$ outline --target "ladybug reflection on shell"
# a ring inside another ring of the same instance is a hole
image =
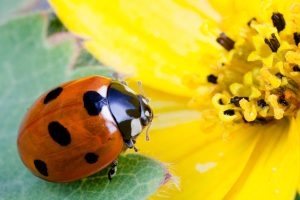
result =
[[[29,110],[22,123],[19,131],[18,142],[18,148],[20,156],[23,162],[35,175],[49,181],[58,182],[68,182],[77,180],[86,177],[95,173],[110,165],[112,165],[108,173],[109,180],[115,174],[117,165],[117,159],[120,153],[128,148],[135,148],[134,144],[136,138],[143,130],[147,126],[151,123],[153,116],[152,110],[148,104],[148,100],[143,96],[136,93],[123,83],[105,77],[97,76],[91,76],[63,84],[41,96],[33,105]]]

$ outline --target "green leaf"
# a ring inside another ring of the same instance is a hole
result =
[[[95,66],[100,65],[99,61],[95,58],[88,52],[84,49],[82,49],[75,65],[75,67],[86,66]]]
[[[28,2],[32,2],[32,0],[0,0],[0,20],[6,19],[9,16],[15,12],[23,6]]]
[[[74,74],[67,70],[69,65],[74,62],[75,43],[72,39],[67,40],[56,45],[51,44],[47,42],[45,36],[47,32],[47,18],[43,15],[32,15],[7,22],[0,26],[0,95],[0,119],[1,123],[0,130],[0,199],[52,199],[50,200],[61,199],[144,199],[154,193],[164,180],[166,172],[165,168],[159,163],[151,159],[138,154],[129,154],[120,157],[119,165],[117,174],[110,183],[107,178],[107,169],[88,178],[75,182],[67,184],[50,183],[42,180],[32,175],[25,167],[22,163],[18,155],[16,142],[17,138],[19,124],[27,109],[34,101],[36,98],[46,90],[74,77],[78,77],[90,74],[104,74],[110,76],[112,72],[104,68],[82,68],[76,69]]]
[[[49,9],[49,7],[47,1],[48,0],[0,0],[0,21],[7,21],[8,19],[17,15],[23,14],[36,11],[37,10],[45,10]]]
[[[71,79],[76,79],[81,78],[86,76],[95,75],[99,75],[108,77],[112,78],[113,76],[113,71],[105,67],[101,66],[96,67],[92,67],[88,66],[90,67],[83,67],[77,68],[73,71],[71,75],[70,74]]]
[[[51,35],[55,33],[62,32],[66,32],[67,30],[60,20],[55,14],[55,13],[50,12],[49,17],[49,23],[47,35]]]

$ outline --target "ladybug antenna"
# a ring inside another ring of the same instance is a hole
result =
[[[150,122],[146,130],[146,141],[147,141],[151,140],[149,138],[149,134],[148,133],[150,129],[152,122]]]
[[[143,89],[143,87],[141,81],[138,81],[137,83],[141,94],[147,101],[148,103],[149,101],[148,97],[147,99],[145,93]]]
[[[153,115],[153,118],[159,118],[161,116],[159,115]]]

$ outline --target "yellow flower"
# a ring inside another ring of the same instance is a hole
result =
[[[178,177],[178,188],[168,184],[160,189],[153,199],[168,198],[175,199],[293,199],[299,187],[299,153],[300,119],[299,114],[300,54],[300,1],[288,1],[206,0],[160,0],[156,1],[144,0],[112,0],[108,1],[84,0],[50,0],[58,15],[69,29],[85,39],[84,46],[103,62],[121,73],[139,80],[148,87],[147,96],[153,99],[153,106],[158,116],[151,131],[151,141],[147,143],[140,139],[139,146],[142,152],[169,164],[171,172]]]

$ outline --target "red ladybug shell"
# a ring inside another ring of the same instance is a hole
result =
[[[124,145],[122,136],[109,110],[108,106],[103,106],[100,113],[96,113],[93,109],[89,108],[88,102],[85,102],[84,96],[88,91],[91,95],[90,98],[98,98],[92,94],[96,93],[105,96],[112,79],[98,76],[91,76],[66,83],[48,92],[40,97],[31,108],[23,121],[19,131],[18,144],[18,149],[22,160],[27,167],[36,175],[46,180],[56,182],[68,182],[80,179],[95,173],[106,167],[115,160],[122,151]]]

